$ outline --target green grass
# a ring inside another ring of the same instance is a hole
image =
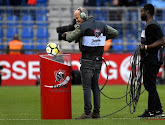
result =
[[[141,95],[138,104],[136,111],[134,114],[130,114],[129,109],[129,107],[127,107],[121,111],[117,113],[104,118],[93,120],[94,119],[86,120],[76,120],[73,118],[77,117],[83,113],[83,95],[82,86],[80,85],[75,86],[72,86],[72,115],[73,119],[69,120],[41,120],[40,117],[41,117],[40,110],[40,87],[0,87],[0,125],[60,125],[85,125],[83,124],[92,125],[146,125],[165,124],[165,120],[155,120],[137,119],[137,116],[142,114],[143,113],[145,108],[147,108],[147,99],[148,95],[146,91]],[[107,115],[112,113],[120,109],[126,105],[126,103],[125,98],[120,100],[110,100],[106,98],[103,96],[101,96],[101,116]],[[126,91],[126,86],[122,85],[123,86],[106,86],[103,91],[103,92],[111,97],[119,97],[125,95]],[[162,102],[163,108],[165,110],[164,105],[165,107],[165,85],[158,85],[157,87],[160,98]],[[144,87],[142,87],[142,90],[144,90]]]

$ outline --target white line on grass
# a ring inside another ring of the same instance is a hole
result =
[[[0,119],[0,121],[5,121],[12,120],[10,121],[15,120],[42,120],[40,119]]]
[[[131,118],[125,117],[127,118],[110,118],[113,119],[141,119],[139,118]]]
[[[40,119],[0,119],[0,121],[11,121],[9,120],[13,121],[11,120],[16,121],[22,120],[24,121],[28,120],[26,121],[31,120],[42,120]],[[124,119],[140,119],[138,118],[101,118],[106,120],[109,119],[117,119],[115,120]],[[53,119],[52,118],[52,120],[53,120]]]
[[[22,121],[20,120],[25,121],[30,121],[43,120],[41,119],[0,119],[0,121],[20,121],[18,120]],[[126,120],[137,119],[141,120],[139,119],[144,119],[142,118],[130,118],[126,117],[124,118],[100,118],[103,119],[108,120],[108,119],[121,120]],[[49,119],[52,120],[56,120],[54,119]],[[149,118],[147,119],[151,119],[153,118]],[[73,117],[73,119],[74,119],[74,118]],[[61,120],[62,120],[62,119],[61,118]]]

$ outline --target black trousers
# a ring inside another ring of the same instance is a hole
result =
[[[156,78],[160,68],[160,66],[149,63],[144,63],[143,66],[143,81],[145,89],[148,91],[148,109],[149,111],[153,111],[159,109],[163,108],[162,107],[158,93],[156,87]]]
[[[93,110],[93,114],[98,114],[100,111],[100,96],[99,85],[98,83],[100,71],[101,69],[102,61],[83,60],[81,62],[81,66],[80,70],[81,74],[81,79],[83,87],[84,101],[84,111],[86,114],[90,114],[92,109],[91,98],[91,89],[93,93],[94,106]]]

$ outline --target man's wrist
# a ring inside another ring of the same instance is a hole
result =
[[[148,45],[145,45],[145,50],[149,49],[148,48]]]

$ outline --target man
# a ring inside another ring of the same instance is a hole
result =
[[[81,53],[82,51],[82,56],[80,60],[81,66],[80,70],[81,74],[81,78],[83,87],[84,99],[84,113],[79,117],[76,119],[85,119],[96,118],[100,118],[100,94],[98,82],[100,72],[102,63],[102,57],[104,50],[104,46],[106,38],[106,36],[107,36],[109,40],[117,36],[118,34],[117,30],[101,22],[96,21],[93,17],[88,17],[88,13],[86,9],[79,7],[74,13],[75,19],[78,24],[75,29],[75,30],[68,32],[62,34],[62,39],[70,42],[75,40],[78,41],[79,39],[79,46]],[[91,91],[92,89],[94,100],[94,104],[93,113],[91,112],[92,108],[91,101]]]
[[[148,91],[148,109],[141,115],[137,117],[164,117],[164,113],[162,109],[162,107],[158,93],[156,87],[156,78],[160,68],[163,62],[163,47],[165,44],[164,36],[159,24],[153,19],[154,13],[154,6],[151,4],[147,4],[143,6],[141,10],[141,19],[142,21],[146,21],[146,25],[143,31],[142,30],[141,39],[141,56],[142,60],[141,64],[143,69],[143,81],[145,89]]]
[[[16,34],[13,36],[13,40],[8,43],[7,55],[8,54],[15,54],[13,55],[18,54],[16,55],[20,54],[23,54],[24,53],[23,44],[18,38],[18,34]]]

